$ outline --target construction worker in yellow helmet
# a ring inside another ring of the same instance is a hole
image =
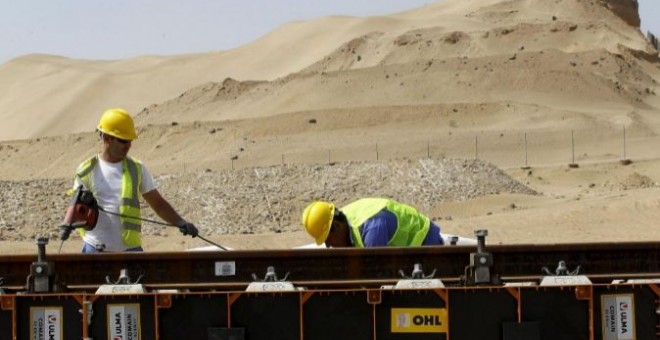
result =
[[[100,153],[85,160],[77,168],[74,184],[74,190],[81,185],[92,193],[97,202],[100,211],[97,224],[90,230],[83,228],[78,229],[83,241],[82,253],[89,253],[103,251],[113,252],[128,251],[142,251],[141,234],[141,214],[139,194],[164,221],[177,226],[184,235],[197,236],[198,232],[196,227],[181,217],[156,188],[151,174],[143,163],[136,159],[128,156],[132,143],[138,138],[133,119],[127,111],[119,108],[105,110],[102,115],[97,128],[102,144],[102,149]]]
[[[324,244],[328,247],[348,247],[417,246],[444,245],[440,232],[440,227],[426,216],[410,206],[390,199],[382,198],[364,198],[353,202],[339,209],[335,207],[334,203],[321,201],[314,201],[305,208],[302,215],[302,223],[307,231],[314,239],[317,245]]]

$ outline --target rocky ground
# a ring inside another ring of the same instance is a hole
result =
[[[537,195],[535,191],[514,180],[502,171],[490,164],[476,160],[450,159],[423,159],[370,162],[346,162],[312,166],[306,165],[288,165],[223,171],[156,175],[155,180],[160,191],[182,215],[197,225],[204,236],[239,234],[285,233],[301,230],[300,215],[307,203],[315,199],[330,200],[342,205],[361,197],[375,196],[390,197],[417,207],[427,213],[441,203],[460,201],[493,194],[504,193]],[[31,241],[40,235],[54,240],[58,239],[58,227],[68,203],[66,192],[73,181],[68,178],[17,181],[0,181],[0,241]],[[165,236],[167,231],[161,226],[145,223],[144,235]],[[452,219],[449,215],[431,216],[433,220]],[[148,207],[143,217],[157,219]]]

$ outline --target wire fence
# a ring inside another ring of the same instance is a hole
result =
[[[210,169],[238,169],[293,164],[326,164],[335,162],[392,160],[396,159],[453,158],[478,159],[489,162],[501,168],[544,166],[562,164],[576,167],[582,164],[612,161],[627,162],[660,157],[660,148],[652,146],[660,144],[660,138],[645,128],[621,128],[601,128],[558,131],[533,131],[527,132],[483,131],[472,134],[447,135],[428,138],[412,137],[404,142],[383,141],[367,144],[351,139],[335,143],[330,147],[313,146],[294,141],[282,142],[277,146],[270,145],[259,148],[258,142],[250,147],[242,147],[231,155],[219,155],[220,159],[196,165]],[[195,171],[192,166],[184,164],[184,171]]]

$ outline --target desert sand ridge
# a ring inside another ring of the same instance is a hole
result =
[[[240,80],[274,80],[299,71],[322,60],[343,44],[366,35],[382,34],[381,38],[365,46],[364,63],[351,62],[352,68],[385,64],[418,62],[456,57],[503,56],[510,58],[522,47],[525,52],[558,49],[567,53],[581,52],[593,49],[594,43],[611,53],[620,53],[618,46],[650,53],[650,47],[637,26],[630,25],[612,11],[621,7],[618,1],[592,1],[564,0],[553,4],[541,1],[447,1],[394,15],[371,18],[329,17],[311,21],[287,24],[251,43],[233,50],[171,57],[145,57],[116,61],[81,61],[41,55],[18,58],[0,66],[0,90],[7,95],[0,98],[0,107],[4,123],[0,130],[0,139],[21,139],[81,132],[93,129],[98,112],[110,106],[122,106],[134,112],[177,96],[192,87],[229,78]],[[445,51],[449,44],[436,40],[444,34],[456,41],[454,49],[462,52]],[[523,24],[538,26],[527,31],[526,27],[515,28]],[[421,49],[430,39],[433,48]],[[282,110],[295,111],[295,107],[283,106]],[[264,107],[256,114],[263,114],[271,108]],[[299,96],[310,93],[307,88]],[[400,48],[403,42],[409,48]],[[41,117],[32,121],[31,116]],[[405,41],[417,37],[416,41]]]
[[[334,16],[286,24],[251,43],[232,50],[176,56],[145,56],[124,60],[79,60],[47,55],[28,55],[0,65],[0,141],[0,184],[3,188],[0,238],[11,252],[33,252],[33,246],[23,249],[33,235],[52,233],[67,201],[63,194],[78,163],[98,151],[99,141],[93,131],[100,113],[108,107],[123,106],[136,114],[139,136],[130,154],[148,163],[165,195],[209,235],[236,248],[289,247],[309,242],[298,226],[299,212],[307,201],[319,198],[336,199],[341,204],[365,195],[383,195],[416,204],[440,222],[446,232],[469,236],[481,226],[490,229],[494,243],[660,240],[658,187],[660,164],[659,55],[640,32],[636,1],[449,0],[398,13],[375,17]],[[177,236],[177,232],[153,228],[148,230],[147,248],[153,250],[183,249],[202,243]],[[626,167],[620,164],[623,157],[634,161]],[[66,251],[79,251],[74,241]],[[439,190],[449,182],[457,187]]]

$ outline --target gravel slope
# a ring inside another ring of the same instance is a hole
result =
[[[425,159],[372,162],[350,162],[311,166],[307,165],[290,165],[210,172],[156,175],[155,180],[160,191],[184,217],[197,224],[203,235],[243,234],[299,231],[301,227],[299,220],[301,212],[309,201],[316,199],[332,200],[341,206],[357,198],[372,196],[390,197],[417,207],[424,212],[443,202],[460,201],[490,194],[505,193],[538,194],[490,164],[476,160],[448,159]],[[47,236],[52,240],[58,239],[58,227],[68,203],[65,193],[71,184],[71,179],[60,178],[19,181],[0,181],[0,211],[5,212],[0,218],[0,240],[32,241],[36,236]],[[143,226],[145,235],[166,235],[162,227],[147,223]],[[148,218],[156,218],[148,207],[143,215]],[[429,216],[433,219],[441,219],[449,216]]]

